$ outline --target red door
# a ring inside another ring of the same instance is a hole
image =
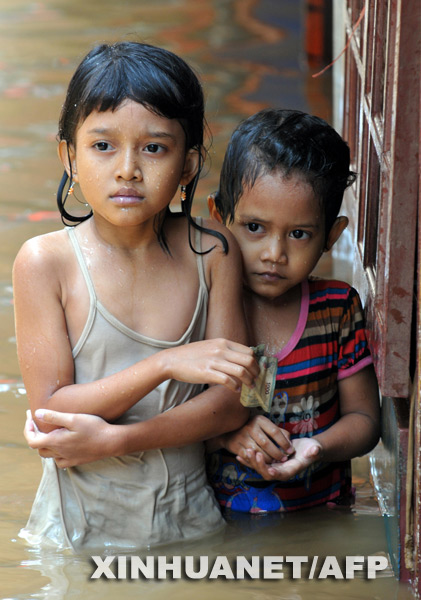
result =
[[[420,340],[419,302],[421,298],[418,274],[421,242],[417,251],[420,179],[419,160],[420,132],[420,0],[347,0],[345,23],[348,37],[363,10],[363,18],[351,41],[346,54],[343,134],[350,144],[353,166],[359,176],[357,182],[347,194],[346,209],[351,222],[355,247],[353,282],[360,293],[366,309],[369,337],[384,406],[392,405],[397,416],[396,446],[399,460],[398,484],[401,488],[399,514],[399,551],[398,570],[401,578],[413,580],[418,588],[419,570],[420,488],[418,472],[420,449],[419,379],[415,374],[416,363],[420,361]],[[407,432],[404,423],[413,385],[415,390],[412,399],[414,406],[414,425],[409,432],[410,448],[415,447],[414,461],[409,474],[408,513],[413,512],[412,525],[406,516],[406,460],[405,451]],[[413,559],[405,562],[404,551],[405,540],[412,546],[409,552]]]

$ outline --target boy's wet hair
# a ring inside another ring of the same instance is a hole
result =
[[[125,100],[131,100],[141,104],[153,113],[163,117],[178,120],[186,134],[186,150],[197,149],[200,163],[199,171],[187,187],[183,210],[192,226],[201,229],[191,217],[191,205],[203,161],[203,145],[206,123],[204,115],[204,100],[202,87],[192,68],[180,57],[165,49],[138,42],[123,41],[112,44],[101,44],[92,49],[78,66],[69,84],[65,101],[60,114],[58,138],[75,146],[77,127],[95,110],[100,112],[117,109]],[[72,216],[65,210],[64,205],[67,195],[64,191],[68,179],[65,172],[57,196],[57,203],[64,222],[78,223],[90,217],[92,213],[82,218]],[[163,231],[163,219],[154,225],[160,242],[168,251]],[[226,239],[217,232],[210,231],[213,235]]]
[[[220,179],[220,187],[215,197],[215,204],[222,217],[224,223],[233,221],[235,208],[245,188],[251,188],[258,177],[275,171],[286,177],[299,175],[310,186],[321,203],[325,216],[325,230],[327,236],[339,212],[345,189],[355,181],[355,174],[350,169],[350,154],[348,145],[334,129],[323,119],[299,111],[280,109],[265,109],[246,119],[235,130],[228,145],[222,168]]]

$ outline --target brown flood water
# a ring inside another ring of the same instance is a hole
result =
[[[163,46],[183,55],[199,72],[206,88],[208,120],[213,134],[212,162],[198,190],[196,214],[205,214],[204,197],[217,186],[219,168],[228,137],[238,120],[270,104],[316,111],[314,105],[323,108],[323,90],[312,88],[313,98],[305,98],[309,88],[302,70],[299,3],[295,0],[270,1],[196,0],[113,0],[29,2],[25,0],[1,0],[0,15],[0,461],[0,600],[20,599],[67,600],[74,597],[108,600],[117,598],[176,599],[202,598],[239,599],[333,600],[370,599],[389,600],[412,598],[406,587],[397,582],[389,567],[372,581],[358,574],[354,580],[340,581],[332,577],[322,580],[291,579],[286,569],[285,580],[246,579],[242,581],[208,580],[123,581],[89,580],[94,568],[88,557],[76,557],[57,552],[42,553],[25,546],[18,536],[19,529],[25,525],[41,474],[39,456],[27,448],[22,432],[27,401],[17,365],[14,334],[11,266],[18,249],[27,238],[62,227],[55,210],[55,191],[61,172],[56,155],[55,140],[58,115],[67,84],[76,64],[93,43],[130,37]],[[355,461],[354,478],[357,489],[357,503],[353,511],[332,511],[324,507],[284,517],[238,518],[219,537],[147,554],[208,556],[247,556],[335,556],[340,563],[348,555],[388,555],[383,523],[369,480],[367,458]]]

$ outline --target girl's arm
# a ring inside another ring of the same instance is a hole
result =
[[[295,454],[284,462],[270,464],[266,463],[263,455],[249,450],[239,458],[240,462],[254,468],[267,480],[287,480],[300,472],[315,461],[334,462],[342,461],[366,454],[377,444],[380,432],[380,415],[378,386],[374,368],[370,365],[351,376],[340,380],[338,384],[339,390],[341,415],[338,421],[327,430],[311,438],[302,438],[293,440],[292,444],[295,450]]]
[[[66,265],[62,251],[63,239],[58,233],[36,238],[26,243],[17,256],[14,267],[14,289],[16,330],[19,361],[32,412],[39,408],[95,414],[113,421],[163,381],[172,378],[193,383],[221,384],[234,391],[244,382],[251,384],[257,370],[251,350],[234,340],[245,341],[244,325],[238,325],[242,318],[241,311],[233,319],[231,311],[238,309],[234,295],[239,294],[238,279],[235,275],[235,251],[228,260],[220,260],[213,272],[215,294],[211,293],[208,338],[224,331],[234,342],[220,339],[163,350],[125,370],[95,382],[83,384],[74,384],[74,364],[66,324],[64,308],[66,292],[63,275]],[[230,310],[217,310],[215,298],[219,293],[221,275],[232,280],[226,287],[226,297]],[[225,328],[212,325],[218,317],[232,325]]]
[[[30,447],[38,450],[42,457],[53,457],[59,467],[71,467],[104,458],[161,448],[181,446],[205,440],[226,431],[240,427],[247,418],[248,412],[241,406],[237,395],[219,386],[214,386],[187,402],[148,420],[128,425],[114,425],[94,415],[68,413],[45,410],[37,410],[38,421],[55,430],[48,433],[41,433],[37,431],[30,413],[27,418],[24,434]]]

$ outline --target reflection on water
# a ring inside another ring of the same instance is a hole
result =
[[[55,209],[55,190],[61,174],[55,147],[56,124],[65,88],[77,63],[93,43],[129,37],[161,45],[181,54],[196,68],[205,84],[208,120],[214,138],[207,176],[199,185],[196,213],[204,215],[206,194],[217,187],[218,174],[227,139],[238,120],[269,104],[311,111],[312,99],[306,97],[307,83],[302,71],[299,3],[293,0],[279,2],[219,0],[94,0],[90,2],[59,0],[32,3],[25,0],[3,0],[0,9],[0,419],[0,599],[30,599],[67,600],[76,595],[84,599],[131,598],[172,598],[289,599],[391,599],[411,597],[404,586],[398,584],[388,568],[375,582],[359,577],[351,581],[260,580],[228,581],[122,581],[89,580],[94,569],[89,559],[56,552],[41,552],[25,547],[16,534],[26,521],[42,471],[38,455],[27,448],[21,432],[27,403],[15,356],[11,278],[11,265],[19,247],[27,238],[62,227]],[[243,517],[232,520],[223,535],[197,543],[160,550],[154,554],[208,556],[270,556],[333,555],[340,559],[348,555],[385,554],[386,546],[382,521],[367,478],[367,461],[356,461],[357,506],[352,511],[342,512],[322,508],[286,517]],[[323,107],[318,90],[318,108]]]

